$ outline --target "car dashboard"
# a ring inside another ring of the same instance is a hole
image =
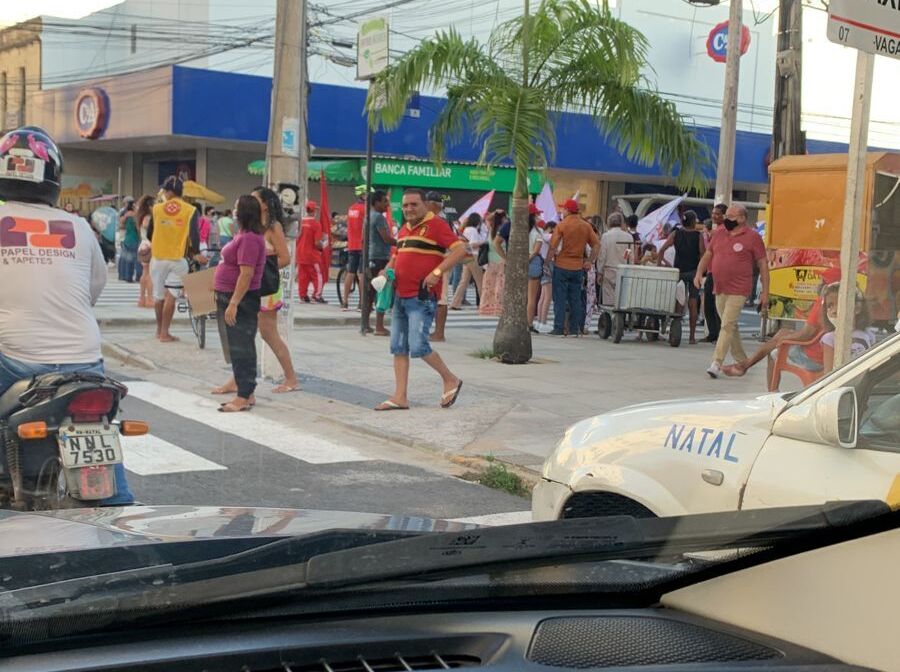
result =
[[[482,611],[405,614],[373,617],[363,615],[316,621],[288,617],[148,628],[116,633],[115,638],[95,635],[68,641],[56,651],[49,647],[0,660],[5,672],[115,672],[130,670],[177,672],[377,672],[454,669],[527,670],[645,670],[655,672],[793,670],[805,672],[833,672],[865,669],[842,663],[826,655],[785,642],[670,609],[660,607],[644,609],[549,611]]]

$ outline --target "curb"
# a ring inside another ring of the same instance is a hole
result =
[[[101,342],[101,351],[104,357],[117,360],[123,364],[137,367],[145,370],[152,371],[158,369],[157,365],[149,359],[117,344],[104,340]]]

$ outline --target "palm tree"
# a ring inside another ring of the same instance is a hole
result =
[[[446,88],[447,101],[429,132],[431,157],[439,166],[448,145],[468,140],[481,147],[480,163],[511,162],[516,170],[511,231],[505,275],[506,285],[503,310],[494,338],[494,353],[505,363],[527,363],[533,354],[527,320],[527,239],[528,169],[552,165],[556,144],[555,122],[563,111],[591,114],[603,136],[616,138],[618,150],[646,166],[656,162],[684,188],[706,188],[702,170],[709,162],[707,149],[687,127],[673,104],[659,96],[646,77],[648,42],[640,32],[614,17],[605,2],[601,8],[585,0],[542,0],[535,14],[530,14],[526,0],[523,15],[497,26],[483,45],[474,39],[465,40],[455,29],[443,30],[403,55],[378,76],[368,102],[370,124],[390,129],[399,125],[413,91]]]

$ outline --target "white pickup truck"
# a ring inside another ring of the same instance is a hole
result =
[[[586,419],[572,426],[546,461],[532,500],[533,520],[609,515],[666,516],[761,507],[815,504],[836,500],[879,499],[900,507],[900,333],[799,393],[738,397],[700,402],[692,400],[642,404]]]

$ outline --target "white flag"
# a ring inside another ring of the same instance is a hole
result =
[[[545,183],[541,191],[535,200],[535,204],[539,212],[541,218],[546,222],[558,222],[560,218],[556,204],[553,197],[553,193],[549,183]]]
[[[637,227],[637,231],[642,241],[647,242],[654,242],[664,237],[663,232],[666,223],[678,223],[677,208],[686,197],[682,196],[672,200],[649,214],[639,221]]]
[[[470,214],[477,213],[484,219],[487,213],[495,193],[495,189],[490,191],[479,199],[462,214],[459,218],[460,224],[465,225],[467,219]]]

